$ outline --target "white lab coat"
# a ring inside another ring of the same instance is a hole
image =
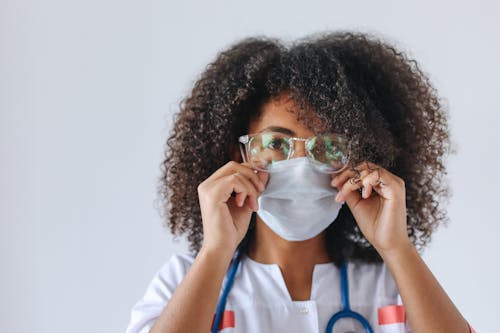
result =
[[[247,256],[243,255],[227,300],[224,317],[226,326],[219,332],[223,333],[274,332],[300,333],[307,332],[325,332],[327,324],[331,316],[342,308],[340,285],[340,270],[332,263],[316,264],[313,271],[311,299],[306,301],[293,301],[287,289],[281,270],[277,264],[265,264],[257,262]],[[351,309],[363,315],[370,323],[375,333],[395,333],[410,332],[407,320],[401,319],[402,301],[393,277],[385,264],[370,264],[358,262],[348,262],[348,278]],[[195,259],[195,254],[187,253],[172,255],[155,275],[142,298],[132,307],[130,321],[125,333],[148,333]],[[338,320],[333,329],[333,333],[358,332],[365,332],[359,323],[349,318]],[[222,287],[226,283],[225,276]]]

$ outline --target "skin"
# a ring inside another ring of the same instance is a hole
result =
[[[401,295],[409,323],[414,333],[453,332],[470,332],[468,324],[454,305],[417,252],[406,233],[405,185],[402,179],[370,161],[365,161],[355,167],[359,172],[360,180],[354,184],[348,181],[358,175],[349,168],[332,175],[331,185],[339,190],[338,201],[345,201],[364,235],[381,255],[395,280]],[[232,161],[223,166],[198,186],[198,190],[202,215],[204,238],[202,246],[195,260],[150,332],[207,332],[210,328],[224,275],[229,266],[232,255],[245,235],[253,212],[258,210],[257,198],[264,189],[269,177],[267,172],[257,172],[247,163],[243,163],[236,149]],[[330,262],[325,243],[325,232],[305,241],[286,241],[276,234],[257,216],[254,235],[247,254],[254,260],[263,263],[276,263],[280,268],[292,300],[310,300],[313,268],[315,264]],[[278,98],[276,103],[266,103],[259,118],[249,124],[249,133],[255,133],[269,126],[280,126],[293,132],[296,137],[308,137],[315,134],[302,125],[286,108],[291,106],[288,101]],[[303,142],[296,142],[294,157],[305,156]],[[363,196],[357,191],[362,185],[365,189]],[[377,185],[380,176],[384,184]],[[236,197],[230,196],[234,190]]]

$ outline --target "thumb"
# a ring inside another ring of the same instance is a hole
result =
[[[258,171],[258,173],[257,174],[259,178],[264,184],[266,186],[270,176],[268,172]]]

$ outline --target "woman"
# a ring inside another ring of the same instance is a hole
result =
[[[182,103],[167,147],[160,190],[169,228],[174,235],[186,234],[191,245],[189,253],[173,255],[154,277],[142,298],[133,307],[128,332],[307,332],[346,332],[350,331],[393,332],[468,332],[472,330],[421,259],[419,251],[427,245],[433,231],[448,218],[439,203],[449,195],[441,177],[446,173],[442,160],[450,145],[447,117],[431,84],[415,62],[389,44],[373,36],[357,32],[340,31],[309,36],[288,45],[276,39],[261,37],[246,38],[231,46],[210,63]]]

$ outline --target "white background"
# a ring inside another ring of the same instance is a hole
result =
[[[498,241],[500,222],[498,215],[500,154],[498,80],[500,73],[500,7],[496,1],[415,1],[411,4],[395,1],[302,1],[204,1],[49,0],[45,1],[0,0],[0,332],[123,332],[128,323],[130,307],[141,297],[153,275],[172,254],[187,250],[185,241],[173,242],[155,207],[156,189],[165,141],[180,100],[189,90],[197,76],[218,51],[240,38],[256,34],[292,39],[327,29],[355,29],[384,35],[416,59],[449,104],[451,131],[459,152],[448,160],[449,178],[453,193],[448,209],[452,223],[436,233],[423,257],[461,312],[479,332],[496,332],[500,279]]]

